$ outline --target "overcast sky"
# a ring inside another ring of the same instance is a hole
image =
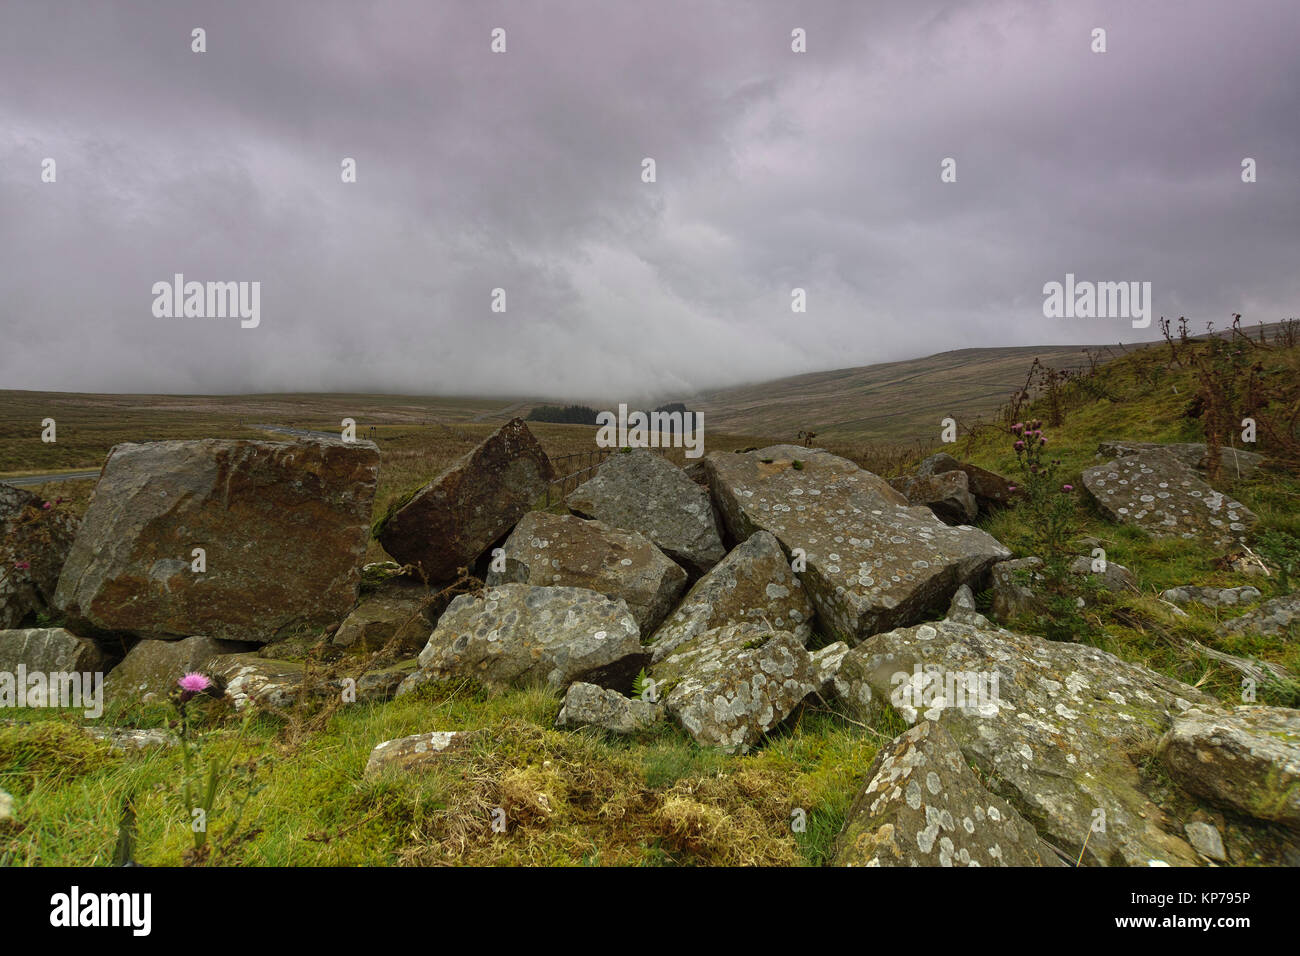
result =
[[[892,2],[453,0],[428,3],[2,0],[0,17],[0,388],[143,392],[348,391],[639,399],[686,397],[697,389],[982,345],[1133,341],[1157,335],[1124,319],[1045,319],[1043,284],[1054,280],[1151,281],[1156,313],[1224,324],[1234,310],[1251,322],[1300,315],[1300,9],[1298,0],[899,0]],[[237,319],[154,317],[152,286],[178,273],[193,281],[260,281],[260,326],[244,330]],[[807,314],[791,313],[791,288],[807,289]],[[342,158],[356,158],[357,183],[341,182]],[[1242,183],[1242,158],[1256,159],[1258,182]],[[956,183],[940,182],[943,158],[956,159]],[[657,183],[642,183],[642,158],[655,159]],[[193,28],[205,29],[207,53],[191,52]],[[490,51],[494,27],[506,30],[506,53]],[[807,53],[792,52],[792,29],[806,30]],[[1095,27],[1106,29],[1106,54],[1091,52]],[[490,310],[496,287],[506,289],[506,313]],[[56,160],[56,182],[41,182],[44,158]]]

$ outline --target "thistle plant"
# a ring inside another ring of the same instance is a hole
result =
[[[1012,426],[1013,444],[1021,474],[1020,487],[1011,486],[1023,496],[1019,508],[1028,530],[1028,546],[1044,561],[1044,571],[1055,591],[1065,587],[1071,555],[1070,543],[1075,531],[1075,503],[1072,484],[1060,482],[1060,460],[1049,458],[1048,437],[1044,434],[1041,419],[1028,422],[1018,422]]]
[[[208,856],[208,832],[218,794],[221,790],[239,743],[242,739],[254,712],[251,706],[246,711],[236,740],[224,756],[211,756],[205,762],[202,757],[203,737],[195,732],[190,713],[190,704],[199,694],[209,694],[214,688],[212,680],[202,673],[191,672],[178,679],[178,689],[170,698],[177,711],[183,769],[182,794],[187,820],[193,839],[193,848],[189,856],[192,862],[203,862]],[[241,816],[243,807],[249,793],[236,803]],[[238,822],[238,816],[235,823],[226,829],[229,833]]]

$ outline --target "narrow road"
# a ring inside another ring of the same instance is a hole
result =
[[[0,477],[0,482],[14,486],[33,486],[51,482],[71,480],[78,480],[97,479],[100,473],[99,469],[85,471],[58,473],[52,473],[13,477]]]

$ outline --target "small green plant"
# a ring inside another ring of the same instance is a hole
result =
[[[804,470],[804,462],[796,459],[792,461],[792,466],[794,470]]]

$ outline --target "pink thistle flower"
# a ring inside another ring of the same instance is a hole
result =
[[[20,570],[26,570],[30,568],[30,562],[24,560],[20,560],[15,562],[15,567]]]
[[[42,510],[49,510],[52,506],[51,502],[45,501],[42,506]]]
[[[1063,491],[1070,492],[1074,491],[1073,485],[1069,484],[1062,485]]]
[[[1013,485],[1008,485],[1008,493],[1013,493],[1017,491],[1017,486]]]
[[[1014,447],[1016,451],[1020,451],[1025,448],[1025,444],[1023,440],[1018,440],[1014,443]]]
[[[206,676],[197,672],[191,672],[186,674],[177,681],[182,690],[191,693],[198,693],[207,690],[212,684],[211,680]]]

